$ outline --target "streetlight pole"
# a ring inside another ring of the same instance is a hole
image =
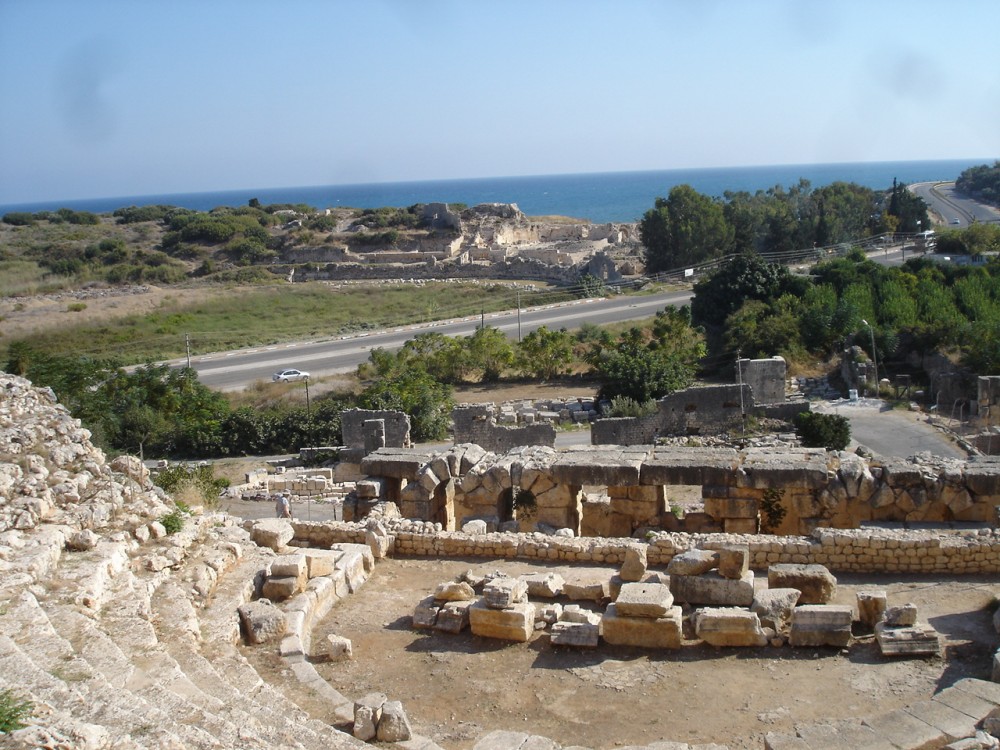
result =
[[[873,329],[867,320],[861,319],[862,324],[868,327],[871,335],[872,355],[874,373],[876,398],[878,395],[878,388],[879,380],[878,382],[877,359]]]

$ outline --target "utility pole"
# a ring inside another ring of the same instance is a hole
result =
[[[741,408],[741,417],[743,433],[743,437],[745,438],[746,432],[746,418],[743,388],[741,361],[741,347],[739,350],[738,348],[737,361]]]
[[[485,330],[485,312],[484,308],[481,308],[481,324],[480,328]]]
[[[519,288],[516,293],[517,303],[517,314],[518,336],[518,343],[522,342],[521,341],[521,316],[520,293]]]
[[[190,336],[187,332],[185,335],[185,341],[187,364],[187,368],[190,369],[191,367],[191,359],[190,340]]]

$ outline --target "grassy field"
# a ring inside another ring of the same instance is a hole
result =
[[[232,289],[206,287],[203,301],[187,304],[164,302],[157,310],[139,315],[129,315],[88,323],[77,323],[62,316],[58,323],[21,340],[54,353],[120,358],[127,364],[176,358],[185,354],[185,335],[189,335],[193,354],[309,339],[340,336],[352,332],[474,315],[517,307],[518,290],[509,284],[461,282],[429,282],[421,284],[376,284],[339,287],[316,283]],[[547,304],[571,298],[567,291],[520,285],[520,298],[523,306]],[[0,358],[16,338],[0,338]]]

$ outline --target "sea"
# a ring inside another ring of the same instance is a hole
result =
[[[721,197],[726,191],[751,193],[780,186],[787,189],[805,178],[814,189],[837,181],[850,182],[878,190],[891,188],[894,179],[903,184],[932,181],[954,181],[966,168],[994,162],[992,158],[982,159],[757,166],[510,177],[271,188],[116,197],[0,205],[0,212],[55,210],[61,208],[106,213],[125,206],[163,204],[205,211],[216,207],[245,205],[254,197],[263,204],[305,204],[318,208],[348,207],[357,208],[406,207],[419,203],[515,203],[528,216],[561,215],[598,223],[637,221],[653,206],[657,197],[666,197],[672,187],[685,183],[706,196]]]

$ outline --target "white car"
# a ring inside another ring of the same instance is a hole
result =
[[[289,382],[309,379],[311,374],[295,369],[285,369],[274,374],[272,378],[273,382]]]

